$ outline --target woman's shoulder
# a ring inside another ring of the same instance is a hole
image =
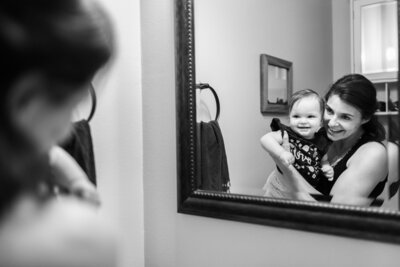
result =
[[[354,153],[350,159],[349,158],[349,163],[351,163],[355,161],[357,164],[361,164],[364,166],[371,166],[381,165],[383,161],[387,161],[387,151],[385,146],[383,143],[376,141],[368,141],[360,146]]]
[[[382,142],[371,140],[362,144],[357,150],[357,151],[362,150],[366,151],[365,152],[374,150],[373,151],[377,150],[377,152],[386,152],[386,147],[384,143]]]

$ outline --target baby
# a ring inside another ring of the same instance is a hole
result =
[[[279,119],[274,118],[271,123],[271,128],[273,131],[268,133],[261,138],[261,143],[264,149],[274,158],[278,158],[282,162],[287,165],[293,164],[295,168],[305,179],[311,186],[315,187],[318,183],[320,179],[333,179],[333,169],[328,163],[326,155],[330,142],[322,125],[322,120],[324,108],[324,103],[322,98],[314,91],[310,89],[304,89],[293,94],[289,104],[289,127],[280,123]],[[265,192],[265,196],[286,198],[290,190],[283,179],[282,173],[277,165],[277,169],[270,174],[264,187]],[[285,139],[288,140],[290,148],[285,149],[282,145]]]

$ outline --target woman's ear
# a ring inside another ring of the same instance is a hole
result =
[[[35,106],[40,99],[43,89],[46,84],[45,80],[43,76],[36,72],[24,74],[17,79],[11,86],[10,92],[8,98],[7,103],[11,118],[15,122],[17,122],[31,111],[33,106]]]
[[[17,79],[11,86],[8,103],[13,110],[23,108],[40,95],[45,85],[45,81],[44,76],[36,72],[29,73],[24,74]]]
[[[371,117],[367,117],[369,118],[363,118],[361,122],[362,125],[370,121]]]

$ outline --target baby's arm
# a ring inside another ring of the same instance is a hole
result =
[[[260,140],[263,148],[274,158],[280,159],[284,164],[289,165],[293,164],[295,159],[293,155],[290,151],[290,147],[284,147],[282,146],[284,139],[288,140],[288,136],[286,131],[284,131],[284,133],[283,138],[281,132],[282,131],[273,131],[275,132],[270,132],[264,135]],[[286,145],[289,142],[285,142]]]
[[[72,156],[68,154],[65,150],[57,146],[53,146],[49,152],[50,160],[50,165],[53,173],[54,181],[56,184],[70,191],[71,193],[83,198],[84,199],[97,205],[101,203],[96,189],[92,183],[91,183],[86,174]]]
[[[330,181],[332,181],[334,177],[334,172],[333,167],[329,164],[327,155],[328,154],[324,155],[321,161],[321,169],[324,174],[328,179]]]

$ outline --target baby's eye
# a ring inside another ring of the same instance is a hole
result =
[[[299,115],[292,115],[293,118],[299,118]]]
[[[309,115],[308,118],[315,118],[317,116],[313,115]]]

